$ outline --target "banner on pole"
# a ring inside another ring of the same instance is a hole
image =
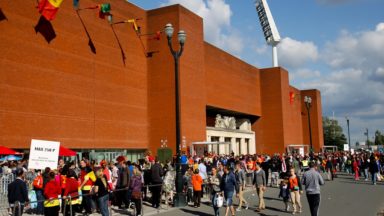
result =
[[[344,151],[349,151],[349,144],[344,144]]]
[[[303,158],[305,156],[304,147],[300,147],[299,149],[299,153]]]
[[[60,146],[60,142],[52,141],[40,140],[32,139],[31,143],[30,152],[29,158],[28,169],[46,169],[44,168],[49,167],[52,169],[57,169],[58,163],[59,150]]]

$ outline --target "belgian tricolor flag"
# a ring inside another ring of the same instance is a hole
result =
[[[110,14],[111,7],[110,3],[104,3],[97,6],[98,9],[99,7],[99,17],[103,19]]]
[[[52,20],[54,19],[59,8],[63,0],[39,0],[38,9],[40,14],[46,18],[48,20]]]

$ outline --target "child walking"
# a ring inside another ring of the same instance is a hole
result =
[[[196,208],[200,207],[201,198],[202,192],[202,185],[203,181],[201,176],[199,174],[199,170],[197,169],[195,169],[194,174],[192,177],[193,193],[194,203],[194,207]]]
[[[289,206],[290,192],[288,186],[288,179],[286,178],[283,179],[285,180],[281,181],[280,186],[279,198],[283,198],[283,201],[285,205],[285,211],[288,212],[289,210]]]

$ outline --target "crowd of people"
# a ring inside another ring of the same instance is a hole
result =
[[[284,204],[283,210],[297,215],[302,212],[301,196],[305,190],[310,209],[311,215],[317,215],[320,201],[320,185],[325,184],[321,174],[322,171],[331,182],[338,172],[344,172],[353,175],[355,180],[360,180],[361,175],[365,181],[370,180],[374,186],[384,170],[384,155],[365,152],[353,154],[348,152],[318,153],[303,155],[296,153],[289,154],[259,155],[216,155],[208,152],[201,156],[193,156],[181,155],[180,165],[183,176],[183,191],[186,195],[186,200],[189,205],[199,208],[203,194],[210,194],[210,200],[215,216],[219,215],[219,207],[226,206],[225,215],[234,215],[238,212],[249,208],[249,201],[243,195],[248,186],[252,186],[258,197],[258,205],[255,211],[262,212],[266,207],[263,194],[269,186],[279,188],[279,196]],[[172,204],[175,191],[176,159],[161,162],[149,152],[144,158],[134,162],[128,161],[124,156],[120,156],[114,161],[108,162],[104,160],[97,162],[84,158],[77,163],[60,159],[57,169],[27,170],[28,162],[24,160],[17,162],[6,162],[1,165],[1,173],[12,173],[17,177],[8,187],[8,199],[11,211],[22,214],[26,205],[32,203],[28,194],[28,189],[33,189],[36,195],[36,204],[35,213],[39,215],[59,215],[60,210],[64,215],[89,214],[97,212],[104,216],[108,216],[110,204],[122,209],[128,208],[133,204],[136,210],[136,215],[141,215],[142,200],[150,202],[154,208],[159,208],[164,194],[166,204]],[[33,172],[35,176],[26,182],[25,174]],[[234,196],[238,200],[236,210],[234,206]],[[17,201],[21,204],[19,209],[18,205],[14,205]]]

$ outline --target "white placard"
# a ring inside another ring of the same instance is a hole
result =
[[[299,149],[299,153],[303,158],[305,156],[304,147],[300,147]]]
[[[353,150],[355,149],[350,149],[351,154],[353,155],[355,151]]]
[[[344,144],[344,151],[349,151],[349,144]]]
[[[49,167],[52,169],[57,169],[58,163],[59,150],[60,146],[60,142],[52,141],[40,140],[32,139],[31,143],[30,152],[29,158],[28,169],[46,169],[44,168]]]

